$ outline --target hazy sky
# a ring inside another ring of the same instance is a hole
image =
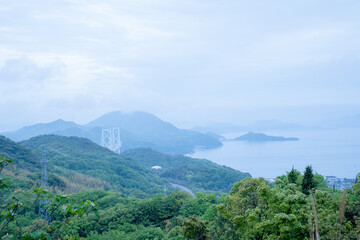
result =
[[[182,126],[187,123],[234,122],[276,118],[288,121],[309,123],[330,116],[360,114],[360,0],[346,0],[247,1],[193,0],[70,0],[66,1],[48,0],[0,0],[0,113],[0,130],[6,130],[37,122],[46,122],[61,118],[83,123],[110,111],[119,110],[129,111],[138,110],[151,112],[163,119]]]

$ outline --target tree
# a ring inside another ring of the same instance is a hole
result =
[[[266,230],[268,223],[266,222],[268,206],[271,195],[271,191],[267,181],[262,178],[247,178],[239,182],[235,183],[230,192],[230,195],[226,197],[226,203],[217,205],[217,209],[220,215],[231,222],[237,230],[237,235],[245,239],[262,239],[267,234]]]
[[[183,229],[183,235],[185,239],[198,240],[204,240],[209,239],[209,230],[207,225],[208,223],[207,221],[203,221],[199,219],[196,215],[193,215],[186,219],[178,219],[179,225],[181,225]]]
[[[288,179],[289,183],[291,183],[296,184],[297,182],[298,177],[298,173],[294,168],[293,166],[292,169],[288,174]]]
[[[97,214],[97,204],[93,202],[88,201],[75,204],[72,198],[62,195],[52,196],[48,191],[41,188],[32,189],[32,192],[27,192],[17,189],[13,192],[10,188],[10,181],[4,177],[0,177],[0,190],[7,190],[6,200],[2,204],[0,210],[0,234],[3,235],[2,239],[24,239],[28,240],[37,239],[75,239],[71,236],[67,236],[64,230],[72,219],[78,217],[82,217],[85,213],[89,213],[93,211]],[[34,209],[36,203],[45,197],[49,199],[49,203],[46,207],[48,211],[53,217],[53,221],[49,223],[43,220],[35,220],[32,225],[28,227],[25,231],[22,231],[20,226],[18,225],[19,219],[27,213]],[[14,235],[7,229],[9,224],[14,222],[20,229],[19,234]],[[0,173],[8,164],[13,163],[13,161],[0,156]]]
[[[315,188],[314,176],[313,171],[311,166],[307,166],[305,170],[303,178],[301,188],[302,186],[302,193],[309,195],[311,190]]]

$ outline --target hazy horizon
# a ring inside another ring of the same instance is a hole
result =
[[[360,70],[359,13],[360,2],[354,0],[343,3],[336,1],[259,1],[255,2],[229,1],[176,0],[122,1],[107,0],[102,2],[79,0],[49,1],[15,1],[5,0],[0,3],[0,94],[2,98],[1,105],[0,131],[14,130],[23,126],[62,119],[83,124],[110,111],[142,111],[149,112],[181,128],[220,122],[239,124],[273,119],[307,125],[315,125],[327,120],[360,114]]]
[[[341,111],[345,114],[339,116],[337,115],[332,115],[330,109],[329,114],[320,114],[316,120],[312,119],[312,121],[299,121],[297,119],[286,118],[285,114],[282,118],[254,118],[248,117],[244,119],[239,119],[237,122],[233,119],[225,119],[217,121],[211,121],[211,119],[204,121],[195,121],[190,119],[190,121],[176,121],[176,118],[173,123],[171,120],[165,119],[155,114],[148,112],[159,118],[164,121],[172,124],[179,128],[190,129],[196,127],[208,127],[215,126],[223,124],[229,124],[240,127],[245,127],[249,125],[264,121],[278,121],[283,123],[296,124],[300,126],[307,127],[322,127],[323,123],[331,122],[333,120],[338,120],[344,117],[349,117],[358,115],[360,114],[355,114],[351,115],[351,111],[347,114],[348,111]],[[80,125],[84,125],[97,118],[110,112],[106,112],[93,118],[78,122],[78,121],[72,119],[60,118],[56,118],[56,117],[52,119],[48,118],[41,119],[37,121],[27,121],[23,122],[19,121],[10,126],[6,124],[0,126],[0,132],[15,131],[23,127],[31,126],[40,123],[48,123],[53,122],[57,120],[62,120],[67,121],[74,122]],[[135,110],[133,111],[123,111],[122,112],[130,114],[134,112],[143,112],[145,111]],[[303,111],[316,113],[316,108]],[[319,116],[328,116],[328,118],[322,118]],[[116,111],[120,111],[122,110],[114,110]]]

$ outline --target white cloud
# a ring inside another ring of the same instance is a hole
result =
[[[277,68],[286,68],[296,66],[323,64],[331,61],[340,59],[345,55],[351,53],[351,49],[360,49],[360,43],[356,43],[351,41],[351,45],[345,44],[349,42],[354,34],[359,34],[359,32],[354,32],[354,29],[344,25],[332,27],[314,28],[300,30],[267,36],[263,39],[256,41],[248,46],[248,49],[243,52],[240,63],[245,67],[249,67],[260,70],[263,69],[265,70]]]
[[[304,3],[296,2],[285,6],[277,2],[260,1],[256,3],[232,1],[226,2],[194,0],[151,0],[147,1],[133,0],[108,0],[102,1],[74,0],[49,2],[44,1],[16,3],[10,0],[5,3],[0,16],[0,68],[4,67],[9,59],[27,59],[30,73],[25,77],[14,72],[13,79],[21,79],[22,84],[0,82],[0,91],[5,102],[32,102],[28,106],[56,114],[48,109],[59,104],[59,111],[67,112],[66,116],[77,113],[76,108],[87,109],[93,108],[95,112],[120,109],[130,110],[137,109],[182,117],[181,111],[201,117],[197,112],[214,111],[211,117],[216,117],[217,113],[247,106],[257,106],[285,104],[292,105],[342,102],[357,103],[354,93],[360,86],[354,81],[360,74],[356,68],[348,69],[343,62],[348,61],[353,64],[359,59],[360,46],[357,40],[360,35],[358,28],[359,17],[341,14],[336,16],[326,7],[326,11],[321,11],[314,6],[306,16],[297,12],[297,8],[305,8]],[[341,72],[349,72],[345,79],[340,79]],[[340,5],[342,11],[348,10],[347,6]],[[342,86],[340,81],[345,81],[349,86]],[[330,99],[329,94],[338,97]]]

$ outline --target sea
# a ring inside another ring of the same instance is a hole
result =
[[[187,155],[194,158],[203,158],[214,162],[220,165],[224,165],[243,172],[248,172],[254,177],[274,178],[284,174],[294,168],[302,172],[304,171],[306,166],[311,165],[314,171],[324,176],[334,176],[340,178],[354,178],[360,171],[360,128],[349,129],[315,129],[290,131],[288,130],[276,130],[262,132],[268,135],[274,136],[295,137],[299,138],[299,141],[269,142],[257,142],[231,141],[230,139],[246,134],[248,132],[235,132],[222,135],[227,139],[223,141],[223,146],[215,149],[195,149],[194,153]]]

